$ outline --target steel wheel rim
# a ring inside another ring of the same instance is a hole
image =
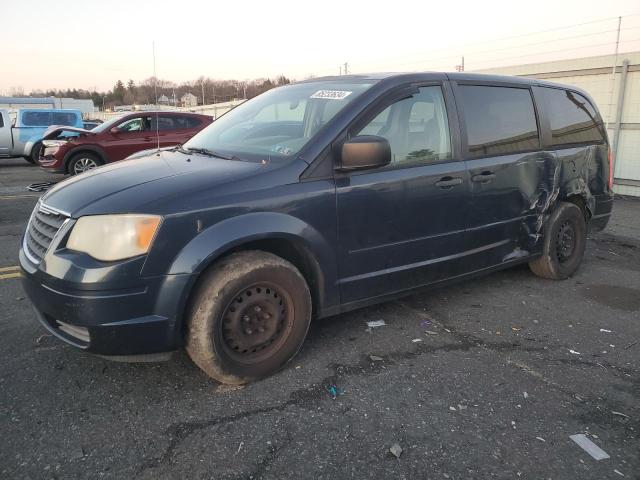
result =
[[[98,165],[93,159],[84,157],[76,161],[73,168],[75,174],[79,174],[92,169],[96,168]]]
[[[245,288],[236,293],[226,307],[222,316],[220,338],[223,347],[228,356],[239,363],[248,364],[255,364],[271,356],[279,350],[288,337],[293,325],[293,305],[290,295],[280,287],[271,283],[261,282]]]
[[[576,246],[576,240],[577,238],[574,226],[571,221],[566,221],[559,227],[556,242],[556,252],[558,260],[562,263],[566,262],[574,253]]]

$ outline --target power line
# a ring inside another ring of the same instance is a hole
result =
[[[467,47],[473,47],[520,38],[529,37],[546,33],[569,29],[611,21],[618,21],[618,16],[577,23],[543,30],[503,37],[438,49],[430,49],[428,53],[443,52],[449,51],[454,52],[450,55],[439,57],[432,57],[418,61],[402,62],[396,62],[387,64],[383,64],[378,62],[368,62],[362,63],[359,65],[370,66],[386,65],[382,68],[387,68],[395,66],[418,64],[423,64],[435,60],[443,60],[455,57],[459,57],[460,51],[464,50],[465,55],[483,53],[491,51],[496,51],[496,49],[468,52]],[[617,29],[605,30],[586,34],[574,35],[557,39],[547,40],[524,45],[519,45],[503,48],[499,50],[507,50],[515,48],[520,48],[576,38],[582,38],[617,31]],[[640,14],[629,14],[621,17],[624,19],[640,17]],[[419,56],[421,52],[417,52],[408,56],[394,58],[407,58]],[[334,69],[323,69],[319,73],[328,73]],[[620,30],[632,30],[640,27],[627,27]],[[363,71],[359,67],[358,70]]]

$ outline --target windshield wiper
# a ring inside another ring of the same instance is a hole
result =
[[[238,156],[232,155],[227,155],[204,148],[187,148],[186,151],[205,155],[219,158],[227,160],[239,160]]]

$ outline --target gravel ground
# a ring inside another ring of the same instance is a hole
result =
[[[168,362],[153,364],[117,364],[75,350],[46,334],[36,321],[17,278],[0,278],[0,478],[274,478],[585,479],[640,479],[640,200],[619,199],[609,229],[591,236],[583,265],[573,278],[559,282],[540,280],[521,267],[313,323],[304,349],[289,367],[275,376],[243,388],[223,387],[203,375],[181,352]],[[60,179],[18,160],[0,160],[0,269],[17,265],[18,240],[38,196],[24,191],[26,183]],[[597,462],[568,437],[583,432],[611,457]],[[367,330],[369,320],[385,320],[386,326]],[[403,449],[398,459],[389,452],[394,443]]]

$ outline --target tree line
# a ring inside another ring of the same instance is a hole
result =
[[[107,91],[98,91],[94,89],[63,89],[35,90],[30,92],[28,96],[33,97],[61,97],[81,99],[91,99],[95,105],[101,109],[112,109],[116,106],[122,105],[145,104],[155,104],[163,96],[168,99],[168,104],[173,105],[174,101],[179,107],[183,95],[191,92],[197,99],[198,105],[217,103],[243,98],[252,98],[274,87],[290,83],[290,79],[282,75],[274,79],[263,78],[245,81],[229,80],[217,80],[207,77],[201,77],[195,80],[178,84],[168,80],[158,79],[151,77],[139,82],[130,79],[125,82],[118,80],[112,89]]]

